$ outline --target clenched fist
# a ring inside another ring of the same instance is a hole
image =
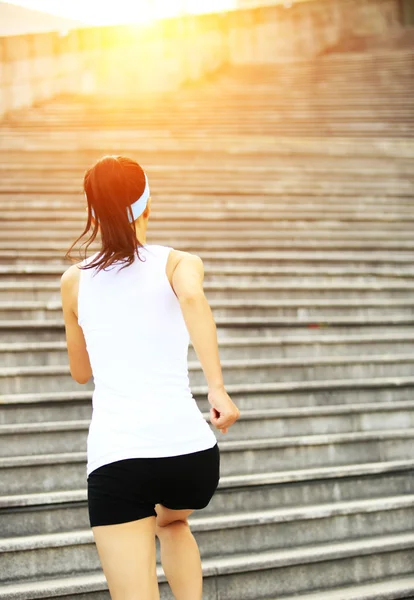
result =
[[[210,420],[212,424],[224,434],[227,433],[228,429],[240,416],[240,411],[231,399],[227,392],[225,391],[224,386],[221,387],[209,389],[208,396],[208,400],[211,405],[210,414]]]

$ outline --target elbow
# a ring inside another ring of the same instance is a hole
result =
[[[82,378],[76,377],[72,375],[72,378],[76,383],[81,384],[86,384],[88,380],[87,380],[84,378]]]
[[[93,374],[87,374],[89,375],[75,373],[71,371],[71,376],[74,381],[79,384],[87,384],[90,379],[92,375]]]
[[[180,296],[179,301],[181,305],[193,305],[201,302],[207,300],[203,291],[193,291],[195,292],[190,292]]]
[[[80,360],[79,357],[73,357],[69,361],[69,371],[72,378],[76,383],[81,384],[85,384],[89,381],[93,374],[92,368],[90,364],[89,360]]]

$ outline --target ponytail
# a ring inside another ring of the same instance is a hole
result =
[[[85,269],[97,267],[99,271],[108,267],[115,262],[125,262],[124,268],[133,263],[136,255],[142,261],[137,248],[143,246],[137,238],[135,228],[130,224],[134,219],[131,206],[137,199],[141,197],[146,187],[146,176],[141,166],[134,160],[121,156],[104,156],[93,166],[87,170],[84,176],[83,186],[88,208],[88,216],[85,228],[81,235],[76,239],[64,257],[71,259],[70,253],[77,242],[92,229],[92,234],[86,243],[85,252],[85,259],[87,249],[97,236],[100,228],[102,247],[97,256],[87,265],[79,268]],[[94,221],[92,226],[92,216]]]

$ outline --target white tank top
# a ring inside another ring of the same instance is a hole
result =
[[[120,270],[124,263],[117,262],[104,271],[95,269],[80,270],[78,302],[78,322],[83,331],[93,373],[94,387],[92,402],[93,411],[87,439],[87,475],[100,466],[127,458],[176,456],[211,448],[216,444],[216,437],[197,405],[190,389],[187,360],[190,337],[176,296],[165,272],[167,260],[171,247],[146,244],[138,250],[145,263],[135,257],[134,263]],[[82,265],[91,261],[97,254],[82,260]]]

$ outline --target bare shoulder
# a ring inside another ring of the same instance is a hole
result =
[[[201,258],[197,255],[193,253],[172,249],[169,255],[166,268],[166,272],[169,280],[172,285],[172,280],[173,274],[176,269],[178,265],[184,258],[189,259],[193,259],[197,264],[202,264]]]
[[[174,249],[170,251],[169,257],[169,261],[174,265],[174,269],[184,258],[188,259],[192,259],[200,263],[201,259],[197,254],[196,256],[196,254],[184,251]]]
[[[77,263],[68,267],[63,273],[61,277],[61,282],[64,283],[69,283],[74,280],[78,277],[79,271],[78,265],[82,264],[81,263]]]

